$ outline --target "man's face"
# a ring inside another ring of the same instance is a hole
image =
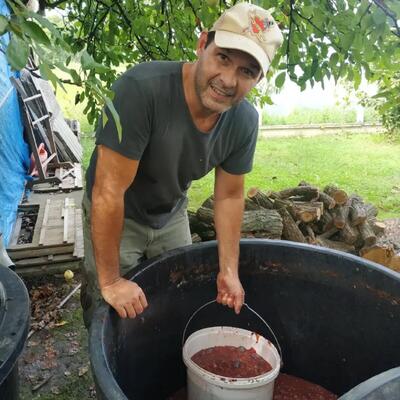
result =
[[[195,85],[196,93],[203,107],[213,113],[222,113],[241,101],[260,79],[261,71],[258,63],[253,57],[246,53],[238,50],[224,49],[217,47],[213,41],[206,49],[204,36],[200,38],[197,53],[199,57],[196,67],[195,78]]]

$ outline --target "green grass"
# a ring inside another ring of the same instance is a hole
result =
[[[264,125],[275,125],[298,124],[303,124],[336,123],[356,123],[356,113],[355,109],[336,106],[337,107],[326,107],[319,109],[315,109],[304,107],[295,108],[288,116],[276,115],[270,115],[265,111],[263,112],[262,119]],[[379,117],[375,111],[370,108],[365,108],[365,122],[375,122],[379,121]]]
[[[383,136],[379,135],[357,134],[344,134],[333,136],[320,136],[309,138],[299,137],[289,138],[259,139],[257,147],[253,171],[246,177],[246,190],[252,186],[256,186],[263,190],[280,190],[295,186],[302,180],[306,181],[321,188],[328,184],[333,183],[338,185],[350,194],[356,192],[368,202],[375,204],[379,209],[379,219],[400,217],[400,144],[387,142]],[[214,173],[212,172],[205,177],[198,181],[194,181],[189,192],[189,208],[197,209],[200,205],[213,191]],[[83,142],[86,155],[89,149],[93,147],[93,140],[86,136]],[[89,160],[85,155],[85,166]]]

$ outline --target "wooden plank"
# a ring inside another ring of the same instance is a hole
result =
[[[64,215],[63,234],[63,243],[67,243],[68,241],[68,236],[69,218],[69,201],[68,196],[65,200],[64,207]]]
[[[29,258],[40,257],[51,255],[60,254],[73,254],[74,250],[74,245],[69,243],[63,246],[59,246],[47,247],[36,249],[25,249],[20,251],[8,252],[9,257],[14,261],[17,260]]]
[[[76,257],[75,257],[71,254],[61,254],[57,255],[54,255],[50,261],[48,256],[37,257],[25,259],[21,259],[16,261],[15,265],[20,268],[28,267],[33,266],[46,265],[54,263],[58,263],[72,261],[76,261]]]
[[[11,247],[7,248],[7,253],[10,254],[17,254],[20,252],[27,251],[25,250],[33,251],[47,249],[55,249],[59,247],[64,247],[71,246],[71,244],[69,243],[60,243],[50,244],[39,246],[34,246],[30,243],[26,243],[28,244],[22,244],[14,246],[9,246]]]
[[[83,258],[84,256],[84,241],[83,237],[82,210],[81,208],[77,208],[75,211],[75,235],[73,255],[78,258]]]
[[[49,217],[50,204],[51,200],[47,198],[46,202],[43,220],[41,226],[40,236],[39,241],[39,245],[43,245],[44,243],[45,236],[47,225],[48,215]]]
[[[83,187],[82,182],[82,168],[81,164],[77,163],[74,164],[75,168],[75,187],[77,188],[81,188]]]
[[[20,268],[16,267],[16,271],[18,275],[25,278],[50,275],[59,274],[64,274],[65,270],[69,269],[73,271],[79,271],[80,267],[80,261],[74,260],[76,261],[71,261],[63,263],[59,263],[46,265],[27,267]]]
[[[22,217],[18,212],[16,221],[14,225],[13,230],[11,235],[10,246],[17,245],[17,243],[19,236],[21,228],[22,222]]]

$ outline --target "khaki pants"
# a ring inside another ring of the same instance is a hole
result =
[[[120,270],[122,277],[135,268],[139,263],[145,259],[153,257],[175,248],[191,244],[191,237],[186,207],[182,207],[164,227],[160,229],[154,229],[137,223],[131,219],[124,218],[124,223],[120,246]],[[90,224],[90,214],[91,204],[86,194],[84,194],[82,205],[84,224],[84,243],[85,257],[82,270],[81,302],[83,310],[83,316],[85,325],[88,329],[95,310],[101,302],[102,298],[98,286],[96,269],[91,239]]]

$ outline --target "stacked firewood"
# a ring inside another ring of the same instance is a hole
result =
[[[378,209],[373,205],[365,202],[358,194],[349,195],[343,190],[334,185],[328,185],[322,190],[305,182],[301,182],[298,186],[277,192],[269,191],[262,191],[257,188],[251,188],[247,194],[241,232],[242,238],[258,238],[281,239],[318,245],[358,255],[367,256],[373,253],[387,250],[381,249],[377,243],[377,237],[384,232],[385,225],[377,220]],[[189,212],[189,219],[193,242],[203,241],[215,239],[214,215],[213,206],[214,202],[212,196],[206,199],[197,212]]]

